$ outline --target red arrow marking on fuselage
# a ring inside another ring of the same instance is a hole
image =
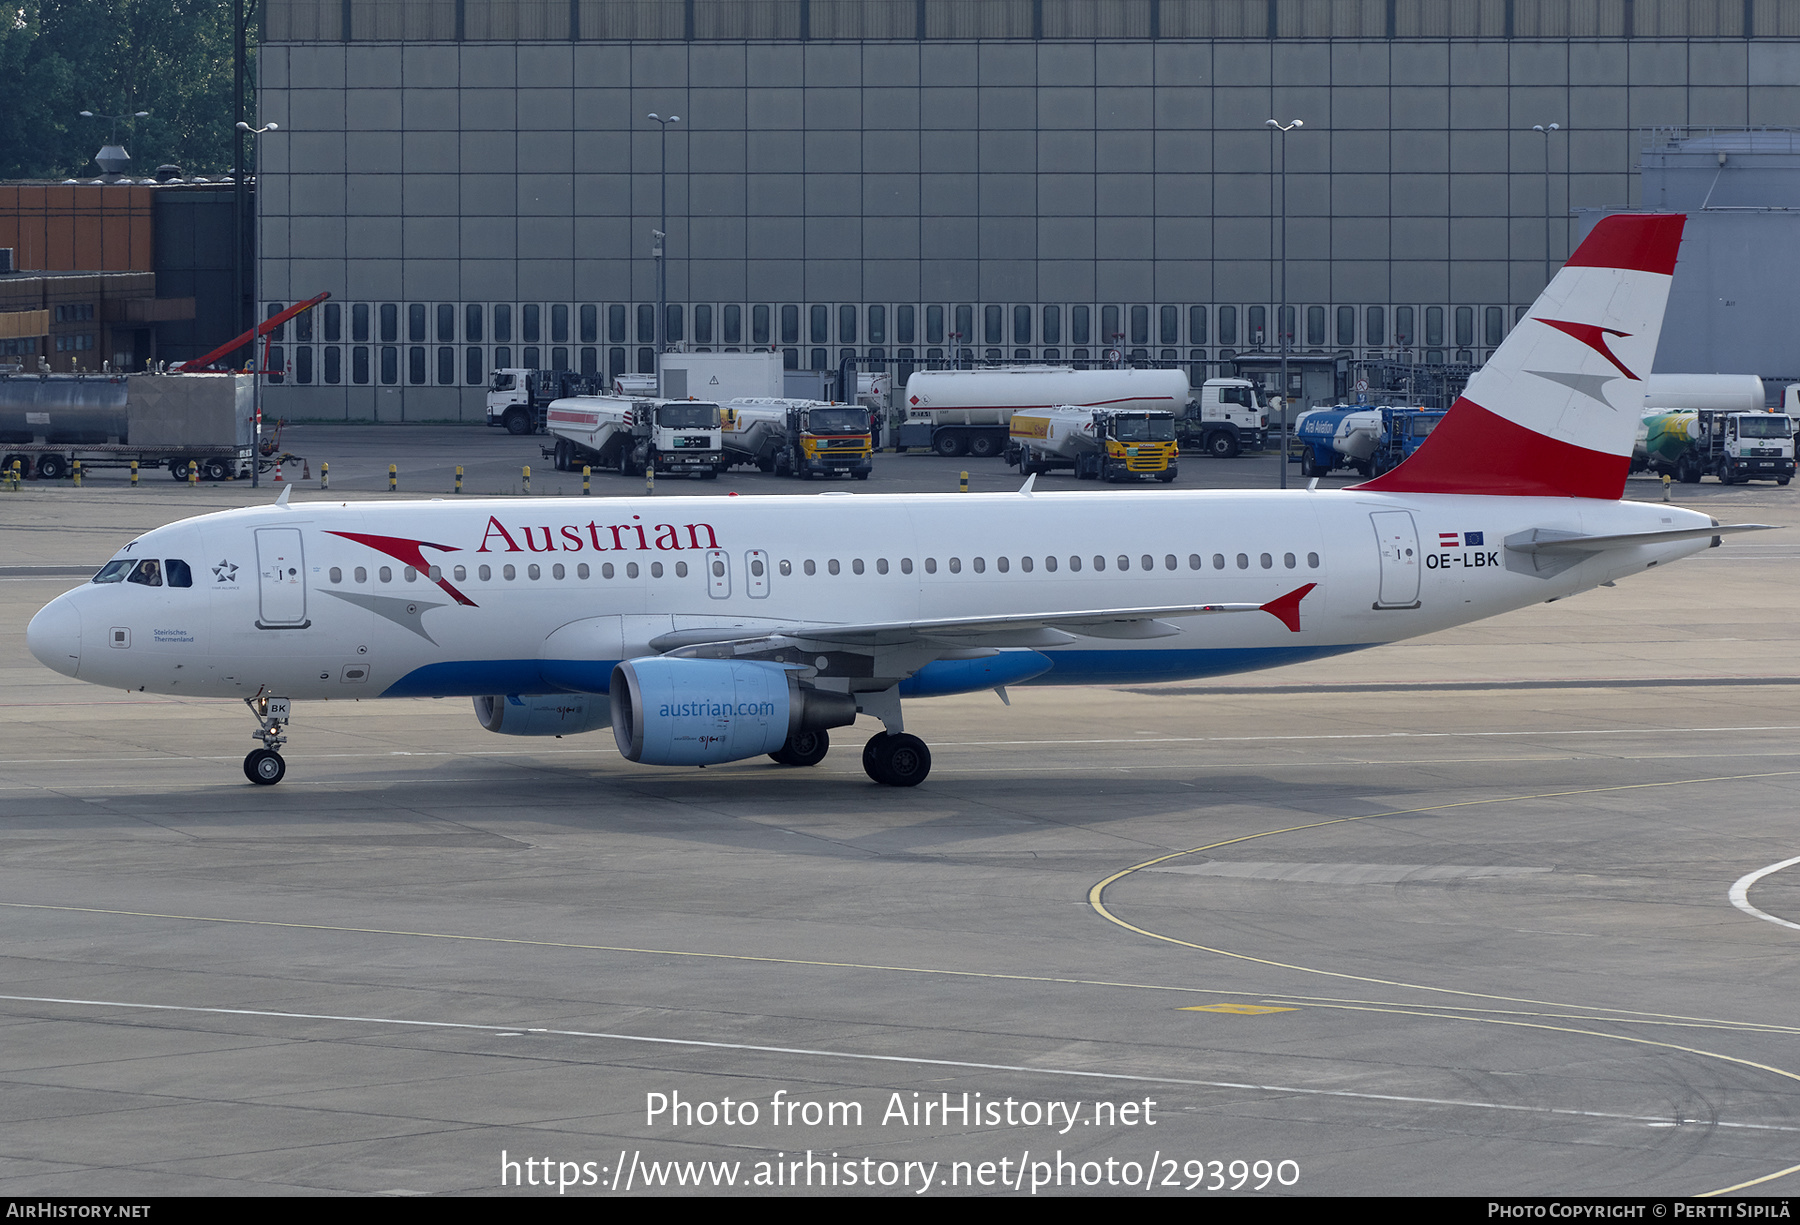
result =
[[[1535,317],[1539,321],[1555,328],[1582,342],[1602,355],[1627,377],[1638,381],[1642,381],[1611,352],[1606,340],[1606,336],[1628,337],[1632,334],[1596,325]]]
[[[1300,633],[1299,612],[1300,602],[1316,587],[1317,583],[1309,583],[1261,606],[1259,611],[1264,611],[1276,616],[1291,632]]]
[[[431,564],[422,557],[421,548],[428,547],[445,552],[461,551],[459,547],[381,535],[334,531],[328,533],[363,544],[397,560],[429,576]],[[472,607],[479,607],[443,578],[435,580],[436,584],[461,604]]]

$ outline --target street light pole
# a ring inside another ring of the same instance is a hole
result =
[[[1551,266],[1551,225],[1549,134],[1560,130],[1560,125],[1552,123],[1548,125],[1534,125],[1532,130],[1544,136],[1544,211],[1546,222],[1545,255],[1545,284],[1548,285],[1552,277]]]
[[[1288,410],[1289,388],[1288,353],[1289,348],[1287,290],[1287,278],[1285,138],[1287,133],[1304,126],[1303,120],[1295,119],[1285,124],[1271,118],[1265,125],[1280,135],[1280,302],[1278,306],[1277,325],[1280,360],[1281,436],[1279,455],[1279,488],[1286,489],[1289,440],[1289,414]]]
[[[660,228],[654,232],[655,243],[653,253],[656,263],[657,285],[657,309],[653,336],[658,396],[662,394],[661,376],[662,356],[667,347],[666,308],[666,292],[667,204],[666,181],[667,170],[666,139],[669,124],[680,122],[680,117],[674,114],[665,118],[651,112],[647,118],[658,123],[660,132],[659,177],[660,199]]]
[[[260,391],[263,379],[263,363],[257,353],[256,342],[258,338],[253,336],[251,343],[251,366],[253,385],[254,438],[252,460],[252,488],[260,488],[260,472],[262,421],[260,402]],[[279,129],[278,123],[272,121],[259,129],[240,120],[235,126],[237,132],[245,133],[254,138]],[[256,288],[259,279],[254,264],[251,271],[252,305],[251,317],[255,320],[257,299]],[[234,186],[241,189],[244,176],[240,173]],[[260,172],[260,142],[255,144],[257,151],[257,164]],[[242,139],[234,135],[234,142]]]

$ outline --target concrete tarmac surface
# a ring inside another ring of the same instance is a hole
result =
[[[822,766],[791,770],[760,759],[700,771],[631,766],[604,732],[556,741],[490,736],[461,699],[297,703],[282,785],[252,787],[239,769],[254,723],[239,703],[108,692],[44,670],[24,648],[27,619],[141,530],[194,513],[273,498],[240,482],[188,490],[163,476],[131,490],[119,476],[0,492],[0,1187],[5,1196],[232,1194],[1122,1194],[1787,1195],[1800,1186],[1800,933],[1798,533],[1756,533],[1610,589],[1338,660],[1206,682],[1012,691],[908,703],[907,722],[934,751],[932,777],[916,790],[873,785],[858,760],[874,721],[839,730]],[[334,451],[334,492],[385,489],[386,453],[417,443],[439,479],[452,449],[484,456],[487,493],[533,441],[454,427],[299,427],[287,439]],[[1727,522],[1798,523],[1791,489],[1704,484],[1674,496]],[[883,456],[867,489],[950,488],[964,467],[993,489],[1014,479],[995,462]],[[1185,461],[1179,487],[1272,484],[1270,457]],[[812,492],[747,473],[678,492]],[[1660,500],[1660,484],[1633,479],[1627,496]]]

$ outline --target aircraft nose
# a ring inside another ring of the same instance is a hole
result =
[[[54,600],[33,617],[27,628],[27,645],[32,654],[48,668],[68,676],[75,677],[80,662],[81,642],[81,616],[73,601],[66,594]]]

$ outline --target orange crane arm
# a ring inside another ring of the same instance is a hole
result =
[[[306,301],[294,304],[204,356],[181,363],[171,368],[172,373],[201,370],[236,350],[277,329],[290,319],[323,302],[331,296],[328,290]]]

